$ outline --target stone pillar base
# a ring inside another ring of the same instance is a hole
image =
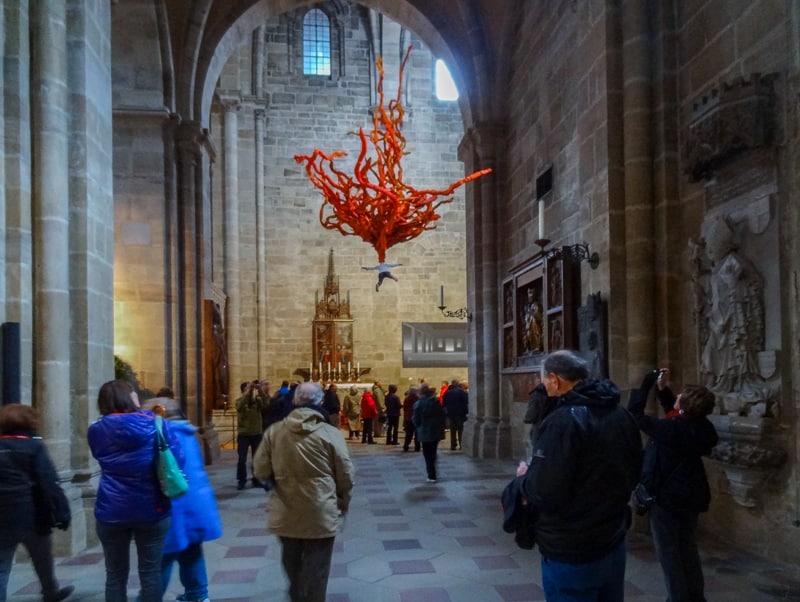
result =
[[[221,455],[220,448],[220,438],[215,426],[213,423],[209,423],[205,428],[201,436],[205,464],[210,465],[219,461]]]
[[[512,457],[511,429],[507,422],[500,422],[495,419],[480,419],[468,420],[464,428],[465,452],[472,457],[481,458],[504,459]]]

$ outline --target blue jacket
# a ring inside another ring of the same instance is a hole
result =
[[[163,550],[164,554],[182,551],[191,544],[216,539],[222,535],[222,525],[213,490],[204,468],[204,462],[200,446],[195,435],[197,429],[186,420],[169,420],[171,431],[176,435],[185,454],[185,462],[183,469],[189,484],[188,493],[172,500],[172,519]]]
[[[91,452],[100,464],[101,472],[94,512],[97,521],[109,523],[142,523],[158,521],[170,515],[171,506],[169,498],[163,495],[157,479],[155,466],[156,452],[156,433],[154,415],[149,410],[129,413],[116,413],[103,416],[89,426],[87,437]],[[163,433],[179,465],[184,466],[184,455],[180,445],[168,422],[163,422]]]

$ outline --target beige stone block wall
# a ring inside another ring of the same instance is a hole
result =
[[[376,252],[359,238],[323,229],[319,222],[320,194],[309,182],[302,166],[296,163],[293,155],[310,153],[315,148],[349,151],[350,155],[337,166],[350,169],[359,149],[357,137],[348,134],[360,128],[371,129],[369,61],[364,30],[347,26],[344,78],[308,78],[288,70],[284,17],[264,23],[267,42],[266,92],[264,202],[265,232],[257,233],[254,145],[254,108],[244,103],[239,113],[239,252],[242,280],[238,291],[226,291],[240,296],[241,315],[229,317],[231,327],[242,329],[241,366],[231,366],[231,386],[238,391],[238,382],[259,376],[274,381],[298,378],[291,373],[311,361],[311,329],[316,291],[323,292],[329,250],[334,248],[334,260],[343,300],[349,292],[354,323],[355,361],[371,369],[370,377],[404,386],[425,377],[431,382],[466,377],[466,368],[403,369],[401,358],[401,323],[447,321],[438,309],[440,286],[444,284],[449,310],[466,306],[465,214],[463,189],[456,192],[453,203],[441,206],[436,229],[388,250],[387,262],[404,264],[392,270],[399,282],[386,281],[378,294],[374,289],[378,274],[360,268],[377,264]],[[464,167],[456,158],[456,148],[464,132],[457,105],[433,99],[432,58],[426,49],[415,47],[408,71],[408,101],[404,128],[409,154],[403,162],[407,181],[417,188],[441,188],[464,176]],[[220,79],[220,88],[247,93],[251,85],[251,44],[247,42],[231,57]],[[222,156],[214,167],[213,230],[222,234]],[[259,306],[266,309],[265,340],[256,340]],[[258,298],[259,264],[266,266],[266,299]],[[223,247],[214,240],[215,281],[222,267]],[[221,115],[215,113],[211,133],[218,141],[221,130]],[[258,254],[259,237],[265,249]],[[387,89],[388,98],[397,92]]]

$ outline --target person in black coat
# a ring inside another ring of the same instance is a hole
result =
[[[630,496],[641,472],[642,452],[641,436],[635,420],[619,403],[619,390],[613,382],[603,379],[590,379],[585,359],[568,350],[558,350],[545,357],[542,367],[542,378],[549,397],[556,398],[556,406],[540,424],[530,465],[522,478],[520,493],[536,512],[534,534],[542,556],[541,569],[543,589],[548,600],[565,599],[623,600],[626,557],[626,533],[631,523]]]
[[[708,510],[710,502],[710,491],[701,456],[709,455],[719,439],[712,423],[707,418],[715,406],[715,395],[704,386],[686,385],[677,398],[667,385],[668,369],[652,370],[644,379],[640,388],[634,391],[629,402],[628,409],[635,417],[642,431],[651,438],[646,451],[641,481],[656,499],[649,512],[650,524],[655,548],[661,565],[669,600],[673,602],[704,602],[704,579],[696,542],[696,532],[699,514]],[[644,414],[644,409],[650,391],[657,382],[656,396],[667,415],[662,419]]]
[[[71,517],[68,502],[59,485],[56,470],[41,439],[36,433],[38,422],[36,411],[31,407],[16,403],[0,406],[0,601],[6,601],[7,587],[16,547],[21,542],[28,551],[41,585],[44,602],[58,602],[68,597],[74,591],[74,586],[60,587],[54,573],[51,536],[51,528],[68,529]],[[36,499],[49,501],[43,504],[37,503]],[[37,497],[34,492],[34,486],[41,494]]]
[[[325,391],[322,406],[328,415],[330,424],[338,428],[340,427],[340,416],[341,404],[337,389],[337,385],[333,383],[330,383]]]
[[[450,450],[461,449],[463,429],[468,413],[468,394],[457,379],[453,379],[442,399],[447,416],[450,433]]]
[[[398,385],[390,384],[388,393],[385,398],[386,416],[387,423],[386,440],[386,445],[398,445],[398,433],[400,416],[402,411],[402,403],[397,393]]]

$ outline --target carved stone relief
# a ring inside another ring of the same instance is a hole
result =
[[[682,159],[684,170],[689,176],[690,181],[699,181],[713,177],[717,168],[743,152],[772,145],[775,137],[775,94],[773,86],[775,75],[763,75],[755,72],[748,78],[738,78],[731,82],[723,83],[720,88],[714,89],[694,103],[691,121],[682,146]]]
[[[772,416],[778,411],[777,402],[780,386],[773,370],[763,369],[775,364],[770,358],[776,351],[764,349],[765,331],[764,282],[759,270],[741,251],[734,237],[734,225],[728,215],[719,215],[712,219],[704,236],[689,243],[693,272],[694,314],[697,321],[699,340],[699,371],[704,382],[718,397],[718,413],[745,416]]]
[[[720,442],[712,452],[712,458],[719,461],[728,478],[730,491],[737,503],[749,507],[756,505],[756,493],[771,470],[783,464],[788,456],[774,426],[781,407],[781,382],[776,370],[778,349],[768,344],[768,328],[779,331],[780,311],[766,312],[766,294],[777,300],[779,295],[767,285],[777,257],[777,246],[762,245],[759,237],[769,237],[770,213],[770,195],[759,189],[729,202],[723,210],[708,216],[702,226],[700,236],[690,241],[688,251],[693,301],[693,314],[698,340],[698,369],[703,383],[716,394],[717,403],[712,420],[720,436]]]

